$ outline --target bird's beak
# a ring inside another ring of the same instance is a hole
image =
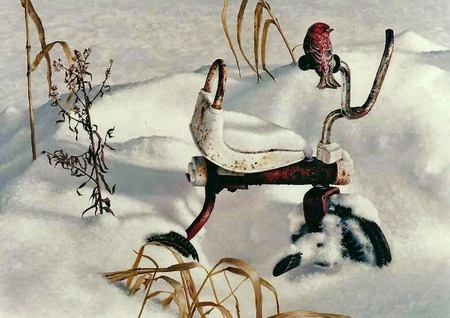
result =
[[[330,33],[335,29],[330,28],[326,30],[328,31],[326,32]]]

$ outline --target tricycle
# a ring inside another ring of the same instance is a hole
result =
[[[336,120],[342,118],[353,120],[366,116],[373,108],[379,94],[392,56],[394,43],[394,34],[392,30],[387,29],[384,52],[368,98],[362,106],[351,107],[350,103],[351,87],[349,66],[336,55],[333,56],[334,65],[333,72],[340,72],[342,77],[341,98],[341,107],[329,113],[324,120],[321,139],[318,144],[315,156],[302,137],[297,135],[299,142],[297,147],[284,147],[281,139],[279,147],[244,151],[230,145],[224,140],[224,119],[223,100],[226,88],[227,71],[225,62],[221,59],[214,61],[207,75],[205,83],[199,93],[190,125],[193,141],[202,155],[193,157],[188,165],[187,178],[192,185],[205,188],[205,198],[201,212],[186,230],[186,235],[173,232],[149,235],[148,240],[171,246],[184,255],[198,260],[198,253],[190,242],[205,224],[213,211],[217,194],[226,189],[230,191],[245,190],[254,185],[312,185],[311,189],[304,195],[302,204],[304,219],[291,235],[292,246],[287,254],[274,266],[273,275],[278,276],[298,267],[303,260],[302,242],[311,241],[311,237],[319,234],[321,238],[316,240],[314,252],[309,251],[308,261],[320,266],[330,266],[329,261],[315,257],[330,244],[327,236],[337,237],[341,258],[381,267],[391,263],[391,254],[389,245],[381,229],[376,217],[372,218],[352,205],[353,194],[342,194],[337,186],[349,184],[354,173],[353,161],[348,153],[342,149],[340,145],[332,140],[331,135],[333,125]],[[299,60],[299,68],[305,71],[313,68],[307,56],[303,55]],[[216,80],[217,86],[214,94],[213,85]]]

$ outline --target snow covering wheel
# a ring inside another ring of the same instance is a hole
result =
[[[340,224],[342,227],[342,235],[341,244],[343,249],[342,253],[344,258],[348,258],[356,262],[361,262],[380,267],[384,266],[390,263],[392,259],[389,245],[379,225],[375,222],[354,214],[351,208],[337,204],[333,204],[329,214],[333,214],[337,216],[341,219]]]
[[[341,223],[342,227],[342,239],[341,243],[343,247],[343,256],[357,262],[361,262],[380,267],[384,266],[390,263],[392,259],[389,245],[380,227],[375,222],[356,216],[351,216],[342,219]]]
[[[333,209],[328,213],[338,217],[341,230],[341,239],[342,257],[347,258],[353,261],[364,263],[374,266],[382,267],[388,265],[392,259],[389,245],[379,225],[375,222],[353,214],[351,208],[333,204]],[[302,253],[295,253],[286,256],[279,261],[274,268],[273,273],[274,276],[279,276],[299,266],[302,258]],[[299,230],[292,234],[291,239],[292,243],[294,244],[307,234],[311,234],[306,223],[300,226]],[[326,267],[326,264],[316,263],[314,264]]]

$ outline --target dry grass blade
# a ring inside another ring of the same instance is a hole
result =
[[[235,293],[235,289],[234,291],[231,285],[231,283],[226,272],[224,272],[224,276],[227,283],[228,287],[230,290],[230,296],[232,296],[235,302],[235,306],[236,312],[237,317],[240,317],[240,309],[239,300]],[[225,297],[224,302],[226,299]]]
[[[165,293],[167,292],[161,291],[157,291],[150,293],[146,295],[146,298],[149,299],[157,296],[161,294]]]
[[[31,81],[30,65],[31,63],[31,47],[30,40],[29,21],[29,17],[30,5],[28,0],[21,0],[22,5],[24,8],[25,14],[24,18],[25,22],[26,47],[27,67],[27,86],[28,108],[29,114],[30,134],[32,155],[32,159],[35,160],[37,159],[36,141],[35,134],[35,125],[33,104],[32,100]]]
[[[279,21],[273,14],[270,6],[268,2],[264,0],[259,0],[256,4],[254,12],[253,39],[253,49],[255,66],[253,65],[247,57],[243,49],[241,35],[245,11],[249,0],[242,0],[238,13],[237,20],[237,40],[240,52],[247,63],[257,75],[257,81],[262,78],[259,72],[259,50],[261,50],[262,69],[269,74],[270,77],[275,81],[274,76],[267,70],[266,63],[266,51],[268,31],[270,24],[275,25],[283,40],[294,63],[296,60],[289,43],[282,30]],[[238,59],[235,51],[228,31],[228,27],[226,21],[226,13],[229,4],[229,0],[224,0],[224,5],[222,13],[222,22],[225,34],[228,42],[237,62],[238,63]],[[260,33],[264,10],[271,17],[264,22],[262,41],[260,43]],[[240,68],[238,64],[239,72],[240,72]]]
[[[26,9],[28,14],[31,18],[35,24],[38,32],[38,36],[41,43],[46,41],[45,40],[45,32],[41,20],[32,4],[31,0],[21,0],[21,4],[24,9]]]
[[[46,61],[46,76],[48,87],[48,94],[51,95],[52,91],[52,70],[49,52],[53,44],[49,49],[46,43],[45,32],[42,22],[33,5],[31,0],[21,0],[21,4],[25,11],[25,24],[26,40],[27,62],[28,99],[29,109],[32,154],[33,160],[37,160],[35,133],[34,112],[32,103],[31,84],[31,72],[35,70],[44,57]],[[29,18],[32,20],[36,28],[41,47],[41,51],[35,59],[35,61],[31,66],[31,52]],[[67,44],[63,45],[66,42],[59,41],[54,43],[61,43],[67,56],[71,64],[72,62],[70,49],[66,49]],[[71,95],[70,93],[67,103],[70,101]]]
[[[178,306],[179,317],[185,318],[202,317],[208,317],[211,312],[215,310],[219,311],[221,316],[227,318],[232,318],[231,310],[227,306],[229,299],[234,298],[235,302],[236,318],[241,317],[240,310],[238,289],[246,282],[251,281],[255,297],[254,305],[257,318],[263,318],[263,301],[262,286],[272,292],[276,301],[277,313],[268,318],[312,318],[316,317],[329,318],[346,318],[347,316],[309,311],[295,311],[280,313],[278,296],[274,287],[267,281],[259,277],[250,265],[241,260],[232,258],[224,258],[217,263],[211,271],[207,271],[203,266],[196,262],[184,263],[182,258],[173,250],[164,246],[168,250],[174,255],[178,263],[165,267],[159,266],[154,259],[144,253],[145,246],[155,243],[147,243],[141,247],[131,269],[124,271],[114,272],[103,274],[110,282],[127,281],[127,288],[131,295],[135,294],[145,286],[145,294],[138,317],[142,315],[147,300],[161,295],[168,294],[168,296],[160,301],[162,306],[166,307],[174,303]],[[216,290],[213,279],[222,273],[229,288],[230,293],[220,300],[217,293],[224,293],[221,289]],[[206,274],[197,293],[196,284],[191,275],[190,270],[200,268],[204,270]],[[167,291],[161,290],[151,291],[154,282],[159,280],[163,281],[172,287]],[[209,282],[215,300],[200,300],[200,294],[205,297],[204,289]],[[228,275],[236,275],[244,278],[237,285],[233,286]],[[154,264],[154,268],[140,268],[140,264],[143,259],[148,260]],[[180,273],[181,279],[177,279],[175,273]],[[158,275],[158,273],[167,273],[167,275]]]
[[[277,18],[275,17],[274,16],[271,10],[269,5],[264,0],[260,0],[267,4],[267,12],[272,20],[273,20],[275,25],[281,36],[288,50],[293,62],[296,62],[296,59],[294,55],[290,45],[281,28],[281,26]]]
[[[103,276],[108,279],[111,283],[115,283],[121,281],[130,279],[130,281],[129,285],[124,287],[129,288],[134,278],[140,275],[145,275],[155,273],[157,268],[137,268],[135,269],[131,269],[124,271],[119,271],[113,272],[103,273]]]
[[[63,41],[55,41],[48,44],[43,48],[41,52],[39,52],[32,64],[31,67],[30,71],[34,71],[39,65],[42,60],[56,44],[60,44],[62,47],[70,66],[71,65],[73,64],[73,57],[72,52],[67,42]]]
[[[278,314],[268,317],[269,318],[349,318],[351,317],[343,315],[335,314],[321,313],[310,311],[304,310],[300,310],[298,311],[294,311]]]
[[[150,293],[150,289],[151,287],[150,285],[147,289],[146,296],[145,296],[143,301],[141,307],[138,317],[139,318],[141,317],[146,304],[147,300],[155,297],[159,295],[168,293],[170,292],[162,291],[157,291]],[[164,309],[165,307],[169,306],[173,299],[171,294],[169,297],[161,301],[161,305],[162,305]],[[153,281],[152,279],[151,284]]]
[[[262,293],[260,277],[259,276],[250,265],[246,263],[241,260],[233,258],[224,258],[217,263],[220,264],[228,264],[236,267],[241,270],[243,274],[250,279],[253,287],[255,299],[255,303],[256,317],[258,318],[262,318]]]
[[[26,10],[26,12],[30,17],[34,23],[38,33],[39,40],[41,45],[42,50],[46,45],[45,35],[45,31],[42,22],[35,9],[31,1],[32,0],[21,0],[22,5]],[[46,74],[48,86],[48,90],[50,94],[52,84],[51,77],[52,79],[51,61],[48,52],[45,55],[47,66]]]
[[[126,288],[130,288],[132,282],[135,277],[142,275],[147,275],[157,273],[164,273],[179,272],[188,271],[202,266],[195,262],[191,262],[187,263],[173,265],[166,268],[162,268],[157,266],[152,268],[134,268],[124,271],[120,271],[104,273],[102,274],[112,283],[116,283],[120,281],[127,280],[125,286]]]
[[[173,294],[170,294],[169,296],[161,301],[161,305],[165,308],[169,306],[172,303],[173,299]]]
[[[136,279],[135,283],[133,285],[130,289],[130,295],[134,295],[135,293],[141,289],[141,285],[146,285],[145,280],[149,280],[149,281],[153,280],[153,275],[151,274],[145,274],[147,275],[142,275]]]
[[[231,39],[228,28],[227,23],[227,13],[229,2],[229,0],[225,0],[224,2],[224,6],[223,6],[221,18],[224,32],[229,45],[236,62],[238,69],[239,75],[241,78],[241,70],[238,58]]]
[[[254,14],[254,52],[255,66],[257,75],[257,79],[259,80],[261,76],[260,76],[258,67],[259,63],[259,37],[262,18],[263,8],[264,10],[264,5],[262,2],[258,2],[255,9]]]
[[[122,271],[105,273],[103,274],[107,280],[111,283],[116,283],[127,279],[131,277],[131,280],[135,275],[133,272],[128,270],[129,271]]]
[[[196,304],[196,308],[197,310],[202,309],[205,307],[214,307],[212,308],[217,309],[221,312],[222,316],[222,317],[229,318],[233,318],[233,317],[228,309],[227,309],[223,306],[219,304],[212,302],[204,301],[206,302],[199,302]],[[201,316],[204,317],[204,315]]]
[[[281,312],[280,311],[280,306],[279,301],[278,294],[276,291],[275,287],[266,280],[260,277],[259,280],[260,280],[260,284],[270,291],[274,296],[276,303],[277,313]],[[225,269],[234,274],[242,276],[247,277],[247,274],[242,269],[238,268],[229,267]]]
[[[267,19],[264,24],[263,29],[262,37],[261,50],[262,67],[264,71],[266,71],[269,75],[275,82],[275,79],[273,75],[267,70],[266,65],[266,48],[268,32],[268,29],[271,24],[275,24],[275,21],[272,19]]]
[[[179,282],[172,278],[167,276],[161,276],[155,279],[161,279],[165,281],[169,284],[174,288],[173,298],[177,305],[179,310],[180,317],[187,317],[187,316],[189,312],[188,306],[188,302],[185,294],[183,285],[179,283]]]
[[[198,295],[195,282],[192,277],[190,271],[190,269],[197,267],[204,269],[206,273],[207,272],[205,268],[199,264],[195,262],[191,262],[188,264],[191,264],[192,268],[188,268],[182,269],[180,270],[181,278],[183,282],[183,286],[185,286],[186,297],[192,299],[194,304],[195,303],[199,301],[198,300],[197,295]],[[167,247],[164,248],[166,248],[171,252],[174,257],[175,257],[179,264],[183,264],[184,262],[183,260],[178,253],[171,249]],[[199,311],[202,316],[203,312],[201,308],[199,308]],[[216,298],[217,300],[217,296],[216,294]]]
[[[201,266],[199,263],[195,262],[186,262],[188,263],[184,263],[172,265],[166,268],[160,268],[156,271],[159,272],[173,272],[188,271],[190,270]]]
[[[268,289],[270,291],[271,291],[274,296],[276,303],[276,310],[278,314],[280,311],[280,306],[278,294],[276,291],[275,287],[266,280],[262,278],[260,278],[261,285]]]
[[[134,262],[130,271],[133,271],[137,269],[139,265],[142,258],[145,247],[145,245],[143,245],[137,253],[137,256],[135,262]],[[125,287],[128,289],[132,283],[133,277],[129,277],[126,282]],[[155,267],[159,267],[158,266],[155,261],[154,263]]]
[[[212,278],[212,274],[211,274],[218,265],[217,263],[216,265],[211,272],[209,272],[204,268],[202,269],[204,269],[206,273],[206,277],[203,281],[195,295],[196,296],[192,298],[192,302],[189,310],[190,316],[194,316],[195,310],[198,310],[202,317],[204,316],[202,307],[198,307],[197,305],[200,301],[199,298],[207,283],[209,282],[215,301],[215,303],[220,303],[218,295],[214,284],[214,280]]]
[[[151,268],[134,268],[124,271],[120,271],[105,273],[103,274],[109,281],[113,283],[127,279],[126,288],[130,288],[131,283],[134,277],[141,275],[145,275],[155,273],[166,273],[175,272],[188,271],[195,268],[201,267],[201,265],[195,262],[185,263],[172,265],[166,268],[162,268],[158,266]]]
[[[182,277],[183,279],[187,288],[187,291],[190,297],[193,299],[197,294],[196,286],[193,278],[189,270],[183,270],[181,271]]]
[[[189,270],[198,267],[205,269],[199,263],[195,262],[191,262],[185,263],[179,254],[172,249],[166,246],[158,244],[158,242],[149,242],[144,245],[141,249],[145,248],[145,246],[152,245],[161,246],[171,252],[171,253],[177,261],[179,265],[175,265],[167,269],[162,269],[158,271],[181,271],[182,277],[186,282],[188,289],[189,294],[196,295],[195,284]],[[151,260],[155,265],[156,261],[144,254],[141,254],[141,257]]]
[[[141,305],[140,311],[138,317],[139,318],[141,317],[146,304],[147,300],[152,298],[160,294],[165,293],[164,291],[159,291],[152,293],[150,293],[151,288],[154,281],[155,280],[153,276],[149,281],[146,287],[146,291],[145,296]]]
[[[255,68],[251,63],[247,57],[243,49],[242,44],[241,38],[242,28],[243,19],[248,0],[243,0],[240,7],[237,18],[237,40],[240,51],[245,60],[254,72],[257,72]]]

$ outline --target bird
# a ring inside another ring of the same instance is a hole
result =
[[[303,42],[303,48],[306,55],[312,63],[313,67],[318,75],[320,76],[320,81],[317,86],[320,89],[330,88],[335,89],[341,86],[334,78],[333,73],[334,64],[331,40],[330,41],[329,34],[334,30],[325,23],[321,22],[318,22],[309,27]]]

